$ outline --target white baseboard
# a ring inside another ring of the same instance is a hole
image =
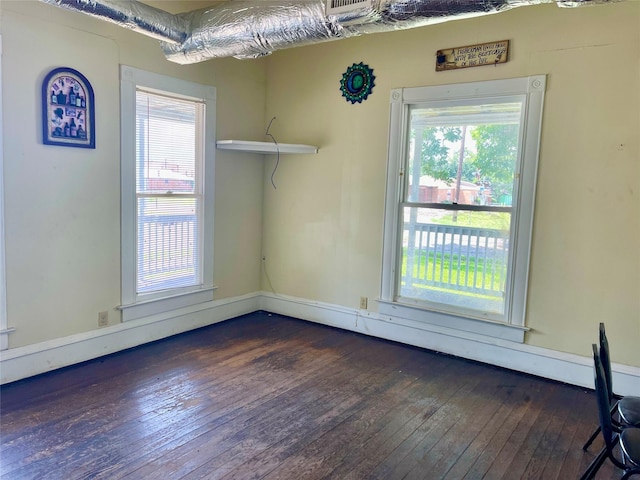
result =
[[[260,303],[262,310],[315,322],[385,339],[399,342],[486,363],[542,377],[592,389],[594,384],[592,358],[557,351],[510,341],[473,334],[469,334],[456,330],[405,319],[385,316],[364,310],[353,309],[292,297],[263,292]],[[615,389],[617,394],[640,396],[640,368],[625,365],[613,364],[612,369]]]
[[[367,311],[266,292],[256,292],[251,294],[209,302],[124,323],[85,333],[0,352],[0,385],[133,347],[246,314],[262,310],[424,348],[592,389],[593,385],[592,358],[484,336],[401,318],[390,317]],[[614,386],[618,394],[640,396],[640,368],[625,365],[613,364]]]
[[[116,352],[239,316],[259,310],[260,291],[252,294],[212,301],[107,327],[101,329],[36,344],[0,351],[0,384],[4,384]]]

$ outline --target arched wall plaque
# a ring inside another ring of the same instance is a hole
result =
[[[86,148],[95,148],[95,110],[93,89],[86,77],[76,70],[68,67],[60,67],[52,70],[45,77],[42,84],[42,110],[43,144]]]

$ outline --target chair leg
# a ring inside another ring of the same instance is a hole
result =
[[[601,430],[599,425],[597,428],[592,434],[588,440],[584,445],[583,448],[582,446],[583,451],[587,451],[589,447],[597,437]]]
[[[600,452],[592,461],[583,474],[580,478],[580,480],[591,480],[604,462],[607,457],[607,451],[605,446]]]

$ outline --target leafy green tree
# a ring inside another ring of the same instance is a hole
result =
[[[497,199],[499,195],[512,193],[513,175],[514,167],[517,156],[519,126],[515,124],[487,124],[474,127],[471,131],[471,136],[475,142],[477,151],[473,164],[478,173],[479,180],[490,183],[494,199]]]
[[[475,144],[475,149],[467,143],[463,158],[461,179],[491,188],[493,200],[497,201],[502,194],[512,194],[514,164],[517,158],[518,124],[486,124],[470,127],[470,134]],[[460,126],[428,126],[421,129],[422,139],[420,165],[420,175],[427,175],[454,185],[457,175],[460,157],[460,147],[464,128]],[[414,139],[419,138],[415,131],[411,133]]]
[[[423,139],[421,151],[422,158],[421,165],[421,174],[430,176],[436,179],[443,180],[448,182],[455,177],[457,169],[457,164],[445,142],[455,143],[461,141],[462,131],[461,127],[425,127],[423,130]]]

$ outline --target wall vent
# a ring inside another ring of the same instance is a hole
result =
[[[363,8],[368,8],[372,6],[373,0],[326,0],[326,14],[331,15],[340,14],[358,11]]]

